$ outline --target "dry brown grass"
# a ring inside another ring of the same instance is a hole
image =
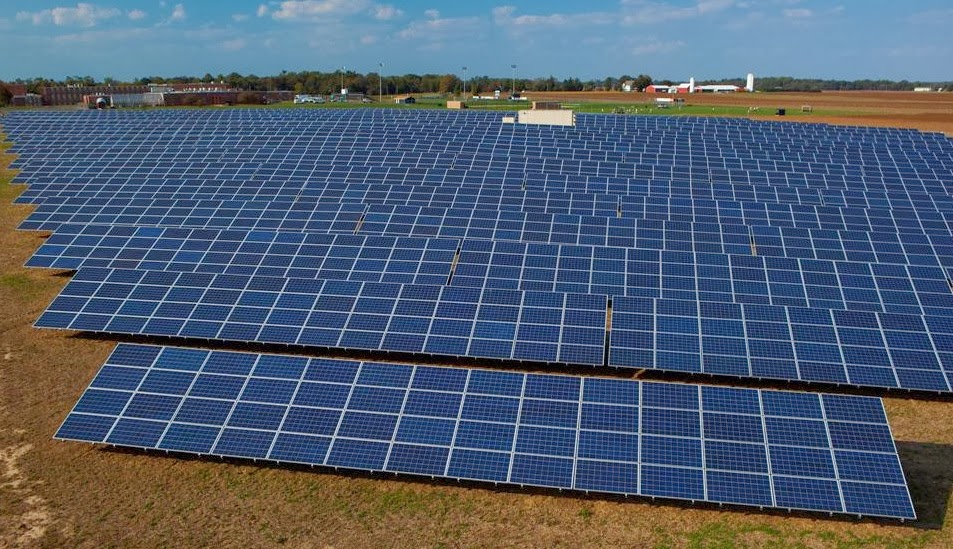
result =
[[[38,235],[13,230],[30,208],[10,204],[19,190],[9,184],[8,155],[0,161],[0,389],[0,546],[81,547],[120,546],[163,546],[424,547],[442,546],[769,547],[953,547],[950,498],[953,470],[953,404],[901,398],[886,398],[888,412],[920,520],[905,525],[836,519],[813,515],[788,515],[606,498],[591,498],[548,492],[503,491],[488,487],[358,475],[112,450],[90,445],[54,441],[51,437],[113,346],[109,341],[74,337],[62,332],[33,329],[30,325],[66,281],[63,277],[20,267],[42,240]]]

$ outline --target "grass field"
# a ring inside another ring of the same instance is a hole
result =
[[[489,486],[435,482],[383,475],[358,475],[212,459],[192,459],[55,441],[50,438],[113,347],[111,341],[30,327],[68,278],[21,266],[43,240],[39,234],[14,231],[31,208],[10,203],[21,189],[12,185],[5,145],[0,153],[0,547],[224,546],[357,547],[559,546],[654,547],[953,547],[953,403],[893,396],[884,400],[919,519],[907,524],[852,520],[809,514],[769,513],[637,499],[584,497],[547,491],[500,490]]]
[[[531,100],[560,101],[564,107],[587,113],[687,116],[722,116],[798,122],[818,122],[851,125],[902,127],[941,132],[953,137],[953,93],[873,92],[771,93],[695,94],[683,97],[686,103],[680,107],[659,108],[655,104],[655,98],[668,96],[637,93],[608,92],[526,92],[527,101],[513,102],[505,100],[467,101],[469,109],[511,111],[530,108]],[[423,108],[446,108],[446,99],[423,96],[417,96],[417,105],[394,105],[391,97],[384,96],[383,101],[360,106],[408,109]],[[321,105],[300,105],[295,108],[338,108],[356,106],[340,103],[328,103]],[[774,116],[778,108],[785,108],[785,117]],[[289,102],[275,106],[292,106]]]
[[[758,106],[707,104],[695,104],[689,103],[681,106],[659,107],[654,102],[655,97],[639,94],[635,96],[630,95],[614,101],[600,100],[592,100],[583,95],[573,100],[563,102],[563,108],[583,113],[641,115],[694,116],[725,116],[730,117],[755,116],[773,114],[774,110]],[[328,109],[353,108],[377,108],[382,107],[408,110],[417,109],[446,109],[447,100],[439,98],[421,98],[413,105],[403,105],[393,104],[386,96],[384,101],[364,104],[331,102],[320,104],[293,105],[290,101],[268,105],[271,108]],[[510,112],[532,108],[530,101],[510,101],[505,100],[470,100],[466,102],[468,109]],[[859,112],[842,109],[823,109],[806,112],[798,110],[788,111],[786,115],[798,119],[807,120],[809,116],[848,116]]]

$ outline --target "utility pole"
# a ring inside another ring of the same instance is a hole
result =
[[[379,62],[379,97],[378,101],[381,102],[382,100],[382,80],[383,62]]]
[[[512,78],[513,78],[511,92],[511,98],[516,92],[516,71],[517,67],[516,63],[511,65],[513,75]]]
[[[464,74],[463,89],[463,96],[464,100],[466,99],[466,95],[467,75],[467,66],[463,66],[462,69]]]

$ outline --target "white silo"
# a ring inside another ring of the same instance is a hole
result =
[[[695,93],[695,81],[694,77],[691,77],[689,81],[689,93]]]
[[[745,88],[748,92],[754,92],[754,74],[752,73],[748,73],[747,78],[747,82]]]

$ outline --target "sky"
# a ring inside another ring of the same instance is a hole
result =
[[[227,1],[189,0],[93,0],[88,2],[0,0],[0,79],[81,76],[127,80],[139,77],[238,73],[264,75],[306,70],[333,72],[343,68],[363,73],[401,74],[454,73],[461,77],[480,75],[512,77],[514,70],[519,78],[544,77],[594,79],[647,73],[656,79],[680,80],[742,77],[746,74],[834,79],[953,80],[953,41],[949,40],[953,9],[950,0],[651,0],[519,2],[515,0],[402,1],[344,0]]]

